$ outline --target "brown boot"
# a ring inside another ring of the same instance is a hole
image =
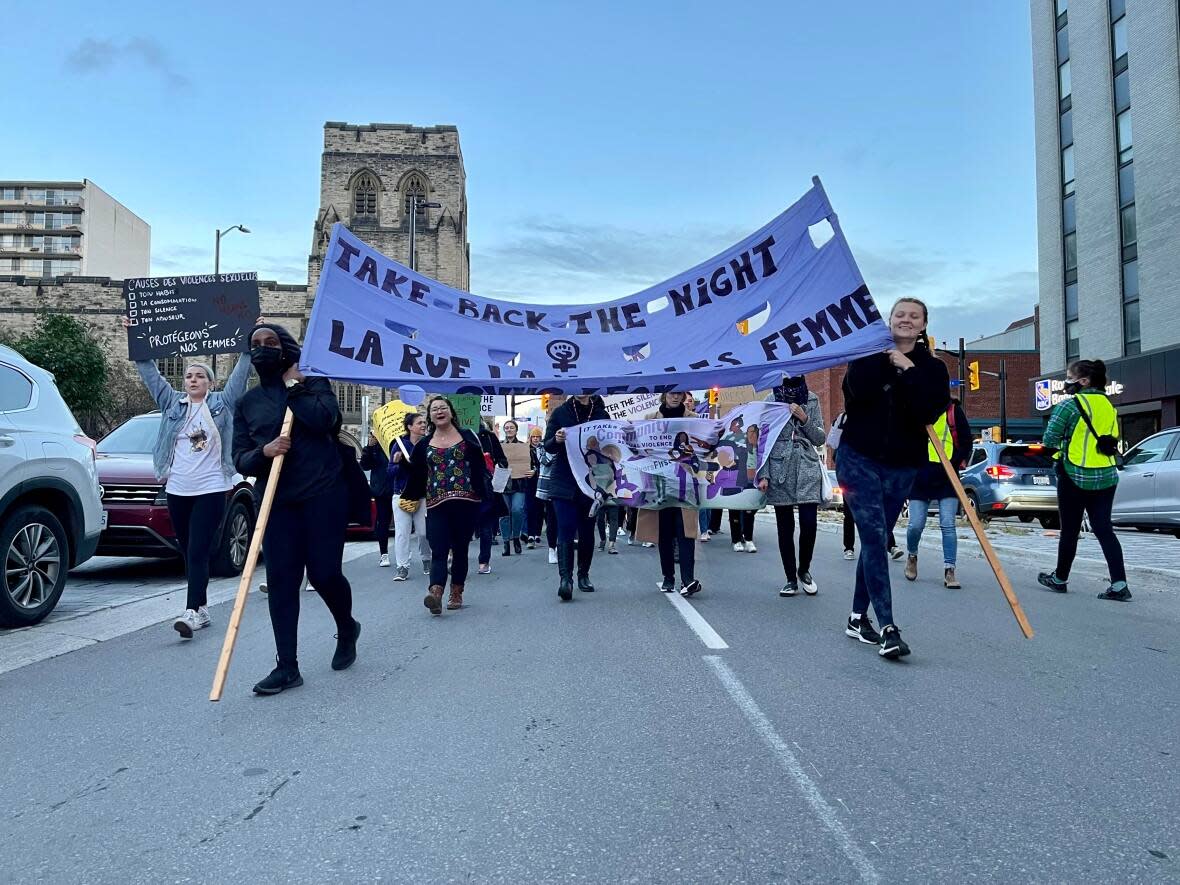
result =
[[[462,597],[465,585],[452,583],[451,585],[449,598],[447,604],[447,610],[457,610],[461,608],[463,604]]]
[[[915,581],[917,577],[917,555],[908,555],[904,571],[905,578],[911,581]]]
[[[957,580],[956,575],[956,571],[954,567],[946,567],[944,571],[944,587],[951,589],[961,589],[961,585]]]
[[[424,605],[430,610],[431,614],[436,616],[441,615],[442,607],[442,598],[445,588],[441,585],[431,585],[424,599]]]

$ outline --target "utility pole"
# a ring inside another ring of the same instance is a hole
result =
[[[961,337],[959,338],[958,369],[958,373],[961,403],[965,410],[967,401],[967,389],[969,386],[966,382],[966,362],[965,339]]]
[[[1006,359],[1000,359],[999,378],[1000,395],[999,414],[1001,441],[1007,442],[1008,437],[1007,414],[1006,400],[1007,388],[1007,382]]]

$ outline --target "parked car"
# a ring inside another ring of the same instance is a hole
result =
[[[1126,453],[1113,504],[1112,521],[1117,526],[1133,527],[1142,530],[1159,530],[1170,531],[1180,537],[1180,428],[1173,428],[1144,439]]]
[[[55,608],[66,585],[68,570],[93,556],[103,523],[93,441],[86,437],[58,391],[52,375],[9,348],[0,345],[0,559],[5,567],[0,594],[0,627],[25,627],[39,622]]]
[[[975,445],[967,468],[960,474],[968,502],[982,519],[1015,516],[1025,523],[1037,518],[1043,528],[1056,528],[1059,524],[1055,471],[1051,451],[1038,444],[981,442]]]
[[[152,452],[162,418],[158,411],[131,418],[111,432],[97,444],[97,469],[102,488],[102,506],[108,517],[98,544],[98,554],[110,556],[175,557],[180,555],[168,508],[164,485],[154,474]],[[228,493],[226,513],[220,528],[211,563],[212,573],[219,576],[239,575],[245,561],[255,520],[256,510],[251,481],[235,474],[233,487]]]

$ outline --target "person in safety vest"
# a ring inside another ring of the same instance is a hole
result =
[[[956,577],[957,539],[955,521],[959,506],[959,501],[934,444],[927,442],[927,462],[919,469],[910,492],[909,505],[909,522],[907,534],[907,558],[904,574],[909,581],[917,580],[918,547],[931,505],[937,505],[942,538],[944,587],[958,590],[961,586]],[[959,401],[953,398],[947,408],[932,425],[946,458],[957,471],[963,469],[972,451],[972,435],[966,415]]]
[[[1076,555],[1083,514],[1088,514],[1091,528],[1098,539],[1109,570],[1111,584],[1097,598],[1118,601],[1130,600],[1122,549],[1112,527],[1111,514],[1118,478],[1118,447],[1119,430],[1116,410],[1104,393],[1107,383],[1106,366],[1102,360],[1078,360],[1068,367],[1065,391],[1073,396],[1055,407],[1043,438],[1044,445],[1055,449],[1058,502],[1061,526],[1056,569],[1052,572],[1039,574],[1038,581],[1051,591],[1065,594],[1070,570]]]

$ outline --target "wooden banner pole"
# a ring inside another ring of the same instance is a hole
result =
[[[245,563],[242,572],[233,610],[229,620],[221,654],[215,673],[209,700],[216,703],[221,699],[248,595],[252,582],[282,468],[286,454],[281,454],[273,459],[261,505]],[[294,415],[291,409],[287,407],[279,436],[290,439]]]
[[[929,440],[938,454],[941,462],[973,529],[983,551],[999,583],[1001,589],[1014,615],[1025,638],[1032,638],[1034,633],[1013,590],[1010,582],[986,534],[978,516],[968,500],[957,472],[950,463],[943,449],[942,444],[932,426],[927,425],[926,429]]]

